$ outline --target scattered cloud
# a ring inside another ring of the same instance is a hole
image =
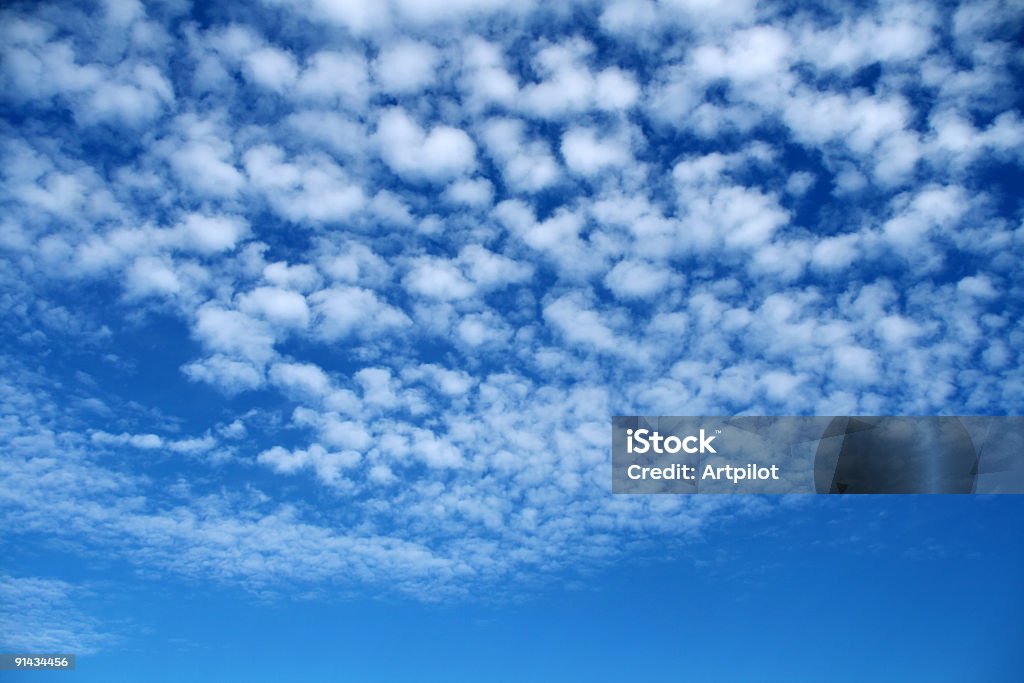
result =
[[[765,511],[737,500],[612,498],[606,485],[607,423],[609,414],[1013,413],[1024,404],[1020,263],[1024,232],[1017,186],[1024,139],[1013,7],[1004,2],[966,2],[952,8],[901,0],[860,7],[787,8],[776,3],[622,0],[560,8],[486,1],[366,2],[268,0],[241,13],[212,7],[200,22],[176,4],[108,3],[100,16],[42,2],[0,10],[0,160],[0,316],[7,345],[0,357],[0,511],[5,527],[65,540],[75,552],[114,555],[153,570],[271,590],[282,585],[334,583],[435,598],[564,570],[586,558],[615,556],[623,538],[693,535],[722,519]],[[56,578],[0,577],[0,595],[26,595],[27,613],[3,613],[5,642],[79,644],[83,652],[104,641],[98,626],[78,612],[74,635],[47,630],[48,605],[66,605],[77,588]]]

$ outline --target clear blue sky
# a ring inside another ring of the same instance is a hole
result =
[[[613,496],[610,492],[610,415],[1021,414],[1024,398],[1024,253],[1021,7],[1016,1],[807,3],[615,0],[548,7],[538,2],[305,0],[234,4],[113,0],[97,3],[7,3],[0,24],[0,651],[77,652],[77,673],[30,674],[42,680],[851,680],[1010,681],[1023,669],[1024,502],[1018,497],[765,498],[737,496]]]

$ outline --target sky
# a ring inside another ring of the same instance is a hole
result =
[[[1020,415],[1024,406],[1024,50],[1024,5],[1015,0],[784,3],[760,1],[265,0],[251,3],[11,2],[0,11],[0,651],[77,653],[75,673],[30,674],[41,680],[679,680],[1017,680],[1023,658],[1024,501],[1018,496],[823,497],[611,495],[611,415]]]

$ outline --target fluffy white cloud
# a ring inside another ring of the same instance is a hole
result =
[[[248,314],[261,317],[272,324],[287,327],[305,328],[308,324],[310,316],[309,309],[303,296],[297,292],[271,287],[259,287],[240,295],[239,300],[239,309]]]
[[[274,337],[270,327],[266,324],[235,310],[225,308],[216,304],[208,303],[199,308],[196,314],[194,334],[204,345],[212,351],[236,356],[256,364],[264,363],[273,356]]]
[[[263,276],[269,282],[279,287],[305,293],[316,288],[321,282],[321,277],[314,266],[307,264],[289,265],[285,262],[274,262],[264,267]]]
[[[465,247],[459,252],[459,261],[464,264],[468,277],[480,286],[486,289],[512,283],[521,283],[527,281],[532,275],[534,270],[531,264],[517,261],[502,255],[494,253],[482,246],[473,244]]]
[[[756,0],[740,0],[728,3],[719,3],[712,0],[665,0],[665,5],[668,16],[676,16],[689,24],[716,29],[724,25],[748,23],[756,14],[755,10]]]
[[[325,274],[336,280],[347,283],[364,283],[371,286],[380,284],[390,279],[392,270],[390,264],[368,247],[358,242],[347,241],[337,248],[332,245],[325,245],[321,266]]]
[[[758,26],[748,29],[743,29],[729,36],[725,46],[702,44],[694,50],[690,58],[692,68],[702,80],[707,81],[726,77],[739,85],[754,86],[758,80],[784,72],[789,58],[790,40],[786,32],[771,26]]]
[[[647,299],[660,293],[668,286],[672,278],[672,274],[669,269],[649,262],[630,260],[623,260],[618,263],[609,271],[604,280],[606,286],[610,289],[619,297],[625,299]]]
[[[476,380],[466,372],[448,369],[435,364],[423,364],[416,367],[408,367],[401,373],[404,379],[413,381],[418,380],[425,380],[441,393],[448,396],[459,396],[463,395],[476,384]]]
[[[329,452],[319,444],[313,444],[307,449],[296,449],[291,452],[277,445],[259,454],[257,461],[280,473],[291,474],[304,468],[309,467],[315,470],[321,480],[331,485],[344,487],[345,482],[341,477],[343,470],[350,468],[359,462],[359,454],[353,451],[337,452]]]
[[[248,77],[263,87],[277,92],[281,92],[295,84],[298,74],[298,67],[294,58],[289,52],[271,46],[267,46],[254,50],[245,57],[245,64]]]
[[[326,103],[337,102],[358,108],[364,105],[371,92],[366,60],[360,54],[329,51],[320,51],[311,56],[298,79],[297,92],[301,97]]]
[[[487,205],[491,200],[494,192],[493,184],[485,178],[461,179],[451,184],[446,190],[445,195],[452,202],[475,206]]]
[[[126,288],[128,293],[133,296],[164,295],[173,295],[179,293],[182,289],[181,282],[172,266],[164,260],[156,257],[139,257],[129,268],[127,274]]]
[[[233,145],[226,139],[220,125],[213,121],[199,119],[193,115],[187,114],[180,117],[177,128],[181,131],[183,139],[168,139],[163,146],[170,164],[179,182],[202,197],[234,197],[243,187],[246,181],[233,162]]]
[[[501,46],[485,41],[478,36],[468,36],[463,45],[465,68],[465,73],[462,84],[471,107],[481,109],[492,103],[498,103],[508,106],[513,104],[519,93],[518,81],[506,68]]]
[[[276,363],[270,368],[269,375],[270,380],[288,390],[297,392],[301,395],[316,397],[322,397],[328,394],[331,388],[331,383],[329,378],[320,367],[307,363]]]
[[[92,432],[91,440],[96,443],[104,445],[130,445],[136,448],[143,449],[157,449],[162,447],[164,443],[163,439],[157,435],[153,434],[132,434],[124,433],[115,435],[100,431]]]
[[[420,91],[433,83],[440,60],[440,52],[428,43],[406,40],[400,40],[381,49],[375,65],[375,73],[377,81],[385,92],[402,94]]]
[[[621,35],[625,37],[634,38],[656,26],[658,19],[658,9],[655,3],[650,0],[612,0],[603,7],[599,20],[602,30],[608,33]]]
[[[574,38],[557,45],[545,45],[539,48],[534,58],[534,66],[544,78],[539,82],[522,87],[520,98],[523,106],[531,114],[546,118],[556,118],[593,109],[604,110],[620,110],[630,108],[639,97],[639,88],[630,73],[618,67],[613,67],[594,73],[586,63],[595,50],[592,44],[580,38]]]
[[[214,216],[192,213],[187,216],[179,227],[183,247],[205,254],[209,254],[231,249],[249,232],[249,228],[242,219],[235,216],[214,215]]]
[[[547,143],[540,140],[526,140],[522,122],[508,119],[495,119],[487,122],[483,127],[482,136],[490,153],[501,163],[503,181],[513,191],[536,192],[555,184],[560,176],[560,168]]]
[[[872,382],[877,379],[879,370],[875,354],[865,348],[857,346],[842,346],[835,349],[833,353],[835,362],[835,372],[840,379],[858,384]]]
[[[383,301],[372,291],[358,287],[336,286],[329,289],[321,290],[310,295],[309,300],[312,305],[314,316],[314,327],[317,333],[327,340],[335,340],[354,335],[358,336],[381,331],[393,331],[410,325],[411,321],[403,312]]]
[[[387,4],[376,2],[372,0],[311,0],[307,3],[299,3],[299,6],[307,9],[313,17],[346,27],[354,33],[363,34],[383,26],[387,22],[389,13]]]
[[[261,366],[249,361],[236,359],[220,354],[215,354],[209,357],[183,365],[182,370],[188,378],[194,381],[204,382],[218,387],[227,394],[233,394],[258,388],[264,383],[264,377],[263,370]]]
[[[341,167],[330,160],[319,156],[310,158],[304,157],[286,162],[284,150],[272,145],[260,145],[247,151],[243,158],[245,169],[254,186],[264,193],[270,203],[280,215],[296,222],[312,221],[317,222],[331,222],[347,218],[366,204],[366,197],[361,187],[350,179]]]
[[[412,292],[418,295],[441,300],[463,299],[473,295],[475,291],[474,285],[465,277],[454,263],[446,259],[423,257],[418,259],[404,279],[405,286]]]
[[[591,176],[610,168],[621,167],[631,163],[632,157],[628,144],[622,140],[599,138],[595,130],[575,128],[564,134],[561,144],[561,152],[569,169],[581,174]]]
[[[605,352],[617,352],[623,350],[623,340],[618,339],[615,333],[602,318],[598,311],[576,297],[564,296],[546,305],[543,312],[545,320],[571,344],[585,348]]]
[[[562,209],[544,221],[538,221],[529,207],[518,200],[507,200],[497,205],[495,213],[499,220],[533,249],[547,253],[557,260],[564,258],[572,258],[580,247],[579,234],[583,227],[583,218],[577,214]]]
[[[460,340],[471,347],[478,347],[488,344],[504,344],[508,339],[511,333],[509,327],[493,314],[485,314],[481,315],[468,315],[458,323],[456,331]]]
[[[476,146],[463,130],[444,125],[435,126],[427,132],[402,109],[395,107],[385,111],[378,122],[376,136],[385,163],[398,175],[411,179],[446,180],[463,174],[475,168]]]

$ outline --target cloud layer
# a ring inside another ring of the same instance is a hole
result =
[[[1,509],[7,530],[91,539],[80,552],[113,551],[147,566],[268,589],[299,582],[396,589],[422,597],[469,593],[475,585],[548,574],[615,555],[634,538],[696,533],[717,520],[764,511],[765,501],[610,497],[607,435],[612,414],[838,414],[1019,413],[1024,406],[1021,179],[1024,126],[1020,110],[1019,5],[987,0],[950,7],[894,0],[859,7],[623,0],[558,9],[528,3],[271,1],[239,11],[110,0],[87,12],[60,5],[17,4],[0,13],[3,124],[0,244],[4,328]]]

